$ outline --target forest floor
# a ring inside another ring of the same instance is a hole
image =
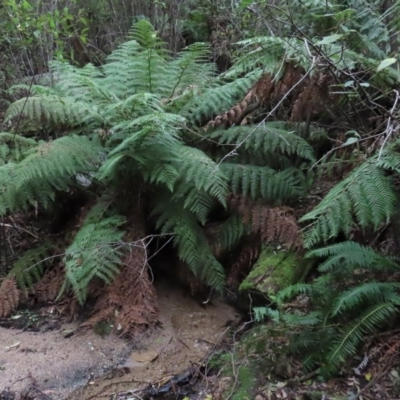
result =
[[[48,323],[41,326],[38,332],[23,330],[0,328],[0,392],[8,387],[17,394],[16,398],[48,400],[52,399],[87,400],[95,398],[110,398],[113,394],[142,389],[150,383],[160,382],[184,371],[199,362],[222,341],[229,330],[228,326],[238,321],[241,317],[233,308],[221,301],[217,301],[203,309],[194,299],[185,296],[181,288],[168,281],[161,281],[155,284],[158,294],[160,327],[128,342],[112,334],[102,337],[91,331],[69,335],[77,328],[77,324],[67,324],[51,319],[51,308],[42,309],[41,313],[49,313]]]

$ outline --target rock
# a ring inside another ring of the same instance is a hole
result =
[[[15,392],[12,392],[10,389],[6,388],[0,394],[0,400],[14,400],[16,396]]]
[[[153,361],[157,358],[159,354],[155,351],[149,350],[150,351],[139,352],[135,352],[130,355],[130,359],[136,362],[143,363],[148,363]]]
[[[72,336],[73,335],[75,331],[71,329],[67,329],[61,332],[64,338],[68,338]]]
[[[252,270],[239,287],[239,291],[244,292],[255,291],[267,297],[288,286],[296,283],[303,279],[312,266],[312,261],[305,259],[299,259],[294,252],[280,250],[276,250],[271,247],[264,246],[259,257]]]

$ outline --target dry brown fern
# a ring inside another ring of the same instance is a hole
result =
[[[293,103],[291,115],[290,119],[293,121],[302,121],[307,120],[314,116],[319,114],[325,110],[329,105],[331,103],[330,86],[333,80],[331,75],[325,74],[320,74],[307,81],[306,85]]]
[[[293,209],[284,206],[280,207],[270,207],[260,202],[253,201],[239,196],[232,196],[230,200],[230,208],[238,211],[244,224],[251,226],[253,232],[258,233],[265,244],[277,242],[291,248],[298,249],[301,245],[301,241],[300,230]]]
[[[133,249],[132,253],[125,259],[125,266],[117,278],[110,286],[106,287],[96,304],[93,316],[81,326],[94,326],[96,323],[107,320],[113,320],[118,332],[123,336],[130,336],[142,331],[146,328],[153,325],[157,322],[158,308],[156,293],[154,287],[150,281],[146,265],[145,250],[138,247]]]
[[[7,317],[15,310],[19,303],[20,297],[20,292],[17,286],[15,279],[13,278],[5,278],[0,286],[0,317]]]
[[[275,105],[287,96],[281,107],[277,112],[283,115],[289,115],[292,121],[306,121],[329,110],[331,106],[335,104],[335,98],[330,88],[335,78],[330,74],[323,71],[318,72],[311,78],[305,76],[305,72],[302,68],[286,62],[282,76],[279,80],[275,80],[273,76],[269,74],[263,75],[252,87],[248,92],[242,101],[237,104],[227,111],[219,115],[205,125],[204,130],[206,131],[210,128],[217,128],[221,126],[227,127],[246,123],[246,117],[257,109],[269,105]]]
[[[42,278],[34,287],[34,291],[36,300],[40,303],[45,303],[54,301],[59,293],[64,282],[65,278],[65,274],[63,269],[61,266],[57,266],[57,267],[47,270]]]
[[[240,284],[243,280],[250,272],[252,267],[258,258],[260,254],[261,248],[260,244],[260,240],[252,235],[253,236],[248,237],[245,243],[241,248],[239,253],[235,257],[235,261],[231,266],[227,278],[227,286],[231,291],[235,291],[239,288]]]

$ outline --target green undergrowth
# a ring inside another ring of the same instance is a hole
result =
[[[221,377],[227,384],[223,386],[223,394],[224,398],[229,398],[233,400],[247,400],[254,399],[258,384],[258,380],[257,365],[251,360],[243,356],[240,350],[237,352],[224,352],[214,357],[210,362],[210,367],[215,369],[221,371]]]
[[[235,400],[255,399],[259,394],[263,398],[289,398],[299,400],[310,400],[321,399],[324,395],[333,400],[343,400],[349,398],[344,389],[336,385],[335,381],[325,381],[319,374],[304,380],[304,375],[290,354],[285,332],[272,324],[257,325],[244,334],[234,347],[216,355],[210,360],[209,365],[219,376],[219,382],[225,382],[219,385],[219,396]]]

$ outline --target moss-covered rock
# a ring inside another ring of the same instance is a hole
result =
[[[309,260],[300,259],[294,252],[278,250],[265,246],[262,250],[258,260],[252,270],[239,287],[239,292],[248,291],[256,291],[268,296],[274,294],[279,290],[292,284],[294,284],[305,278],[312,265]]]

